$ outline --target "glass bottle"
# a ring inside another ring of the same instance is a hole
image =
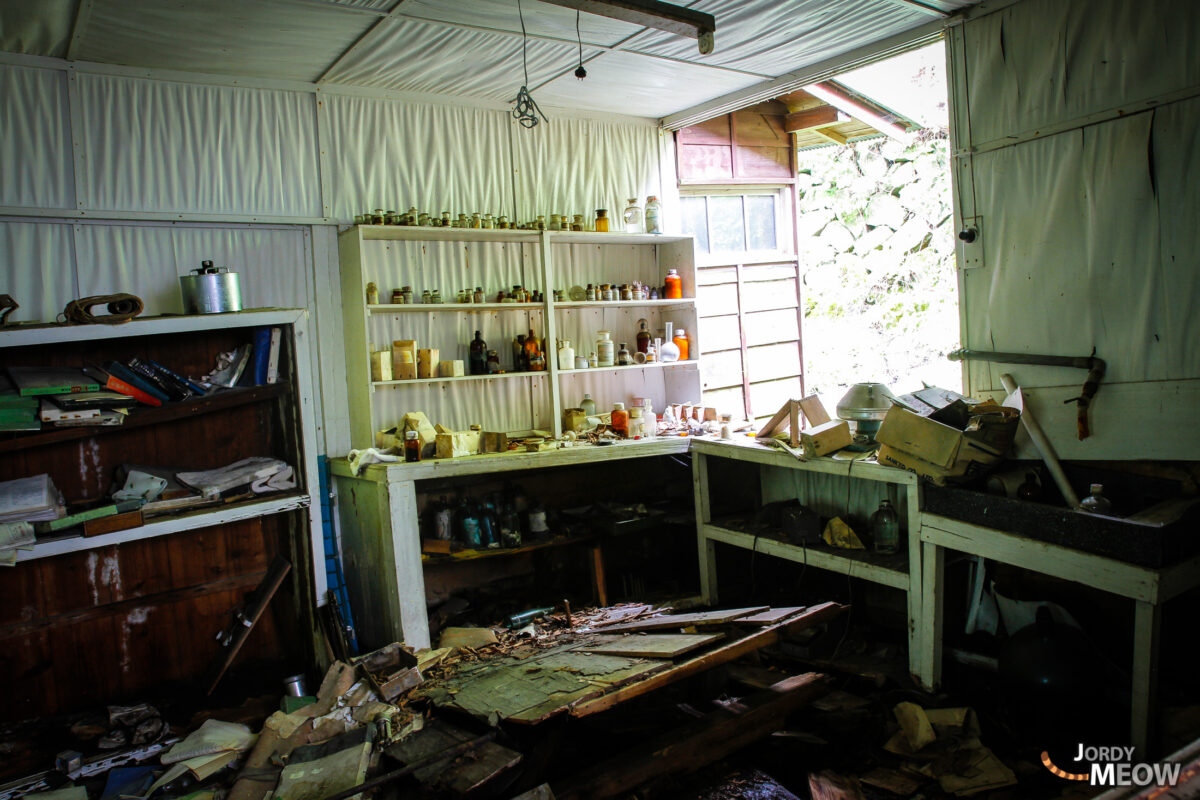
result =
[[[370,223],[373,225],[380,225],[384,224],[385,216],[383,208],[378,208],[374,210],[370,216]]]
[[[611,422],[610,427],[613,432],[626,438],[629,434],[629,413],[625,410],[623,402],[615,402],[611,414]]]
[[[574,232],[580,232],[584,230],[584,219],[582,214],[575,214],[572,219],[571,226],[571,230]]]
[[[428,227],[430,224],[431,218],[429,214],[425,212],[421,212],[419,215],[417,224],[423,227]]]
[[[483,546],[482,537],[480,527],[480,521],[475,509],[474,504],[469,502],[467,498],[461,498],[457,514],[458,520],[457,526],[460,540],[467,548],[477,549]]]
[[[1103,493],[1103,484],[1090,484],[1090,495],[1082,500],[1080,506],[1084,510],[1093,513],[1108,515],[1112,513],[1112,503]]]
[[[485,297],[484,292],[482,288],[477,286],[474,291],[472,298],[472,302],[477,304],[481,304],[485,302]]]
[[[409,463],[418,462],[421,460],[421,444],[418,431],[414,430],[405,431],[404,453],[405,455],[405,461]]]
[[[654,412],[652,402],[650,398],[643,398],[643,436],[646,438],[654,438],[657,434],[657,418]]]
[[[575,369],[575,352],[569,340],[560,340],[558,352],[558,369],[567,371]]]
[[[493,215],[489,213],[484,215],[482,224],[484,229],[495,229],[495,223]]]
[[[424,289],[422,294],[421,304],[432,304],[432,292],[428,289]]]
[[[443,211],[441,215],[441,227],[451,227],[452,223],[451,216],[451,212],[447,211]]]
[[[520,519],[519,515],[511,504],[506,504],[500,514],[500,519],[499,523],[500,529],[501,545],[505,547],[518,547],[522,544]]]
[[[643,218],[642,211],[637,202],[637,198],[628,198],[627,205],[623,213],[624,225],[624,229],[626,233],[643,233]]]
[[[585,300],[589,302],[593,302],[597,300],[596,289],[590,282],[587,286],[585,296]]]
[[[528,515],[530,535],[536,539],[546,539],[550,537],[550,531],[547,520],[547,515],[543,506],[539,503],[535,503],[529,510]]]
[[[528,366],[525,355],[525,336],[522,334],[518,334],[513,344],[514,356],[513,369],[515,372],[528,371]]]
[[[434,516],[435,520],[435,537],[440,540],[451,540],[453,533],[453,508],[449,502],[447,496],[443,495],[440,502],[436,508]]]
[[[594,351],[589,354],[588,360],[588,364],[589,368],[596,368],[599,366],[598,357]]]
[[[562,219],[560,215],[556,213],[552,213],[550,216],[550,221],[548,226],[548,230],[553,231],[560,231],[562,228]]]
[[[660,207],[656,196],[648,196],[645,212],[645,233],[658,234],[662,233],[660,217]]]
[[[373,282],[367,284],[366,289],[367,303],[370,305],[375,305],[379,303],[379,294],[377,285]]]
[[[609,232],[609,222],[606,209],[596,209],[595,226],[595,231],[600,232]]]
[[[487,350],[486,369],[486,374],[499,374],[501,371],[498,355],[496,350]]]
[[[644,438],[644,409],[640,406],[635,405],[628,410],[629,416],[629,425],[628,434],[630,438]]]
[[[679,360],[688,360],[689,356],[689,342],[684,328],[678,328],[675,332],[672,342],[679,348]]]
[[[540,231],[546,230],[546,226],[547,227],[544,215],[538,215],[536,218],[536,229]]]
[[[621,343],[617,355],[617,366],[631,366],[633,362],[631,355],[625,343]]]
[[[870,520],[875,552],[883,554],[893,554],[899,549],[899,524],[898,517],[889,499],[883,499],[880,503],[878,510],[873,514]]]
[[[434,304],[441,304],[443,301],[440,292],[440,290],[435,288],[431,294],[431,302]]]
[[[590,394],[585,393],[579,406],[584,412],[586,416],[596,416],[596,406]]]
[[[598,358],[597,366],[602,367],[609,367],[614,366],[614,355],[615,357],[614,344],[610,337],[610,332],[606,330],[597,331],[596,350]]]
[[[648,324],[646,319],[638,319],[639,329],[636,335],[636,351],[647,355],[649,349],[651,336],[647,326]]]
[[[481,337],[481,331],[476,330],[474,340],[469,343],[469,374],[474,375],[482,375],[487,374],[487,346],[485,341]]]
[[[666,336],[663,342],[657,346],[658,354],[658,359],[663,362],[671,362],[678,361],[680,357],[680,351],[678,346],[673,342],[673,323],[665,322]]]
[[[667,275],[664,280],[665,282],[665,294],[664,299],[682,299],[682,280],[676,269],[669,269]]]

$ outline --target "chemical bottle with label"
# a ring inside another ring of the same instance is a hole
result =
[[[487,373],[487,346],[485,341],[481,337],[481,332],[476,330],[474,340],[470,342],[469,349],[469,373],[472,375],[482,375]]]
[[[653,234],[662,234],[660,218],[660,208],[658,200],[656,196],[648,196],[645,211],[645,232]]]
[[[610,427],[613,432],[621,436],[625,437],[629,435],[629,414],[625,409],[623,402],[615,402],[611,414],[611,422]]]

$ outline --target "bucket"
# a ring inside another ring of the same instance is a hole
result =
[[[211,261],[205,261],[193,273],[180,277],[181,291],[184,313],[189,314],[203,314],[236,312],[242,309],[238,274],[225,268],[214,268]]]

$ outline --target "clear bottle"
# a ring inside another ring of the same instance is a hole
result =
[[[683,328],[677,328],[674,333],[673,342],[679,349],[679,360],[688,360],[689,356],[689,341],[686,332]]]
[[[876,512],[872,515],[870,520],[875,552],[882,554],[892,554],[897,552],[899,548],[899,519],[889,499],[883,499]]]
[[[588,360],[588,364],[589,368],[597,368],[599,365],[598,357],[594,351],[589,354]]]
[[[493,229],[496,227],[494,218],[492,214],[488,213],[484,215],[482,225],[484,229]]]
[[[596,406],[590,394],[585,393],[582,400],[579,405],[579,408],[581,408],[587,416],[595,416],[596,412]]]
[[[565,371],[573,370],[575,367],[575,352],[569,340],[560,340],[557,356],[558,360],[558,369]]]
[[[636,335],[636,351],[647,355],[649,349],[651,336],[647,326],[648,324],[646,319],[638,319],[639,329]]]
[[[471,217],[470,228],[475,229],[480,229],[482,226],[482,220],[480,212],[474,212]]]
[[[487,350],[486,369],[486,374],[500,374],[501,370],[498,354],[496,350]]]
[[[637,198],[628,198],[627,205],[623,213],[624,227],[625,233],[643,233],[643,218],[642,211],[637,201]]]
[[[625,410],[623,402],[615,402],[611,414],[611,422],[610,427],[613,432],[626,438],[629,434],[629,413]]]
[[[615,352],[610,332],[606,330],[601,330],[597,332],[596,350],[598,357],[597,367],[609,367],[614,366]]]
[[[644,425],[644,409],[640,406],[635,405],[629,409],[629,428],[628,432],[629,438],[644,438],[645,434]]]
[[[596,289],[590,282],[587,286],[585,296],[585,300],[589,302],[593,302],[597,300],[597,296]]]
[[[482,375],[487,374],[487,346],[485,341],[481,337],[481,332],[476,330],[474,340],[469,343],[469,374],[474,375]]]
[[[667,275],[664,280],[665,284],[665,292],[664,299],[682,299],[682,280],[676,269],[669,269]]]
[[[645,233],[658,234],[662,233],[660,217],[660,207],[656,196],[648,196],[645,212]]]
[[[451,540],[453,533],[453,508],[449,502],[447,496],[443,495],[440,502],[435,511],[435,537],[440,540]]]
[[[657,418],[654,412],[651,398],[643,398],[643,436],[646,438],[652,438],[657,435]]]
[[[600,232],[609,232],[609,222],[606,209],[596,209],[595,226],[595,231]]]
[[[409,463],[418,462],[421,460],[421,444],[418,431],[414,430],[410,430],[405,433],[404,451],[405,461]]]
[[[1083,499],[1080,504],[1080,508],[1091,513],[1110,515],[1112,512],[1112,502],[1103,494],[1103,484],[1090,484],[1090,495]]]
[[[584,229],[584,219],[582,214],[576,214],[572,216],[571,231],[576,232],[582,232]]]
[[[657,346],[658,354],[658,359],[663,362],[671,362],[678,361],[680,357],[680,350],[673,340],[673,323],[667,322],[665,326],[666,335],[664,340],[661,344]]]
[[[472,302],[477,304],[481,304],[485,302],[485,295],[482,287],[476,287],[473,293],[472,298]]]

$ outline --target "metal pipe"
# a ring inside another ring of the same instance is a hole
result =
[[[1069,507],[1076,508],[1081,504],[1078,498],[1063,470],[1052,445],[1047,438],[1032,412],[1024,406],[1023,396],[1021,402],[1021,422],[1040,453],[1050,473]],[[1010,374],[1005,373],[1000,376],[1005,389],[1009,394],[1020,393],[1020,389]]]

